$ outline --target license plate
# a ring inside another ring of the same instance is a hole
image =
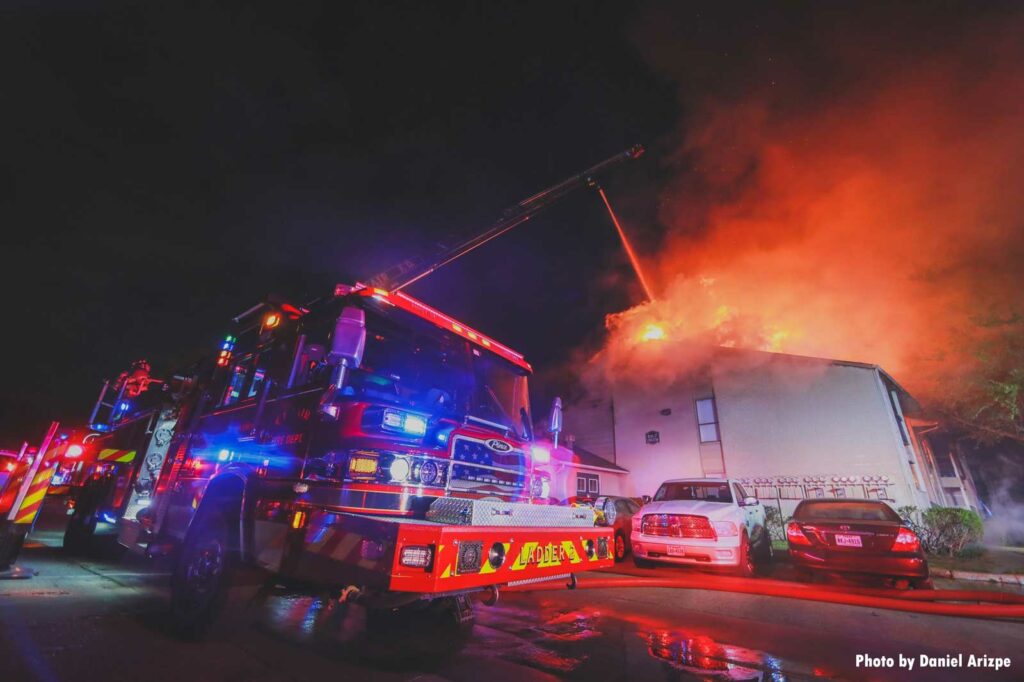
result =
[[[670,556],[685,556],[686,552],[686,547],[671,546],[667,546],[667,554]]]
[[[851,535],[835,534],[835,541],[837,546],[854,547],[862,547],[862,537],[855,535]]]

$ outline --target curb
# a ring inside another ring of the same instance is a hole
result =
[[[1014,585],[1024,585],[1024,575],[1016,574],[1000,574],[965,571],[938,568],[934,568],[929,571],[932,577],[960,580],[991,582]]]

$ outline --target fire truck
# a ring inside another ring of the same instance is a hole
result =
[[[430,601],[447,605],[460,623],[472,621],[471,593],[485,591],[493,602],[501,586],[562,577],[613,564],[610,529],[595,526],[591,510],[547,505],[546,479],[532,470],[535,442],[528,389],[531,367],[520,353],[405,293],[403,288],[519,224],[574,189],[591,183],[594,174],[643,152],[637,146],[515,205],[495,224],[429,260],[409,260],[365,284],[338,285],[330,295],[303,304],[272,297],[239,315],[213,355],[164,382],[134,369],[104,387],[90,420],[96,434],[87,445],[88,479],[77,494],[66,537],[67,547],[77,550],[99,531],[115,532],[121,545],[154,554],[174,554],[170,611],[183,632],[201,635],[219,615],[234,574],[244,565],[268,571],[275,581],[329,588],[379,611]],[[561,405],[556,401],[549,419],[556,436],[561,423]]]

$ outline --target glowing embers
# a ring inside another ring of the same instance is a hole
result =
[[[663,340],[667,338],[667,335],[663,327],[654,323],[649,323],[643,327],[640,336],[640,341],[650,341]]]
[[[648,514],[643,517],[641,533],[645,535],[684,538],[695,538],[716,539],[715,530],[707,517],[694,515],[672,514]]]

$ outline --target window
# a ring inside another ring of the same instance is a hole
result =
[[[661,486],[653,497],[653,501],[678,500],[701,500],[711,502],[731,503],[733,500],[729,484],[722,482],[686,482],[666,482]]]
[[[720,438],[717,411],[714,398],[696,399],[696,407],[699,436],[700,443],[719,442]]]
[[[579,473],[577,476],[577,497],[596,497],[600,494],[599,476],[595,474],[589,474]]]
[[[738,501],[743,501],[748,497],[752,497],[752,495],[749,495],[745,489],[740,484],[736,483],[735,486],[737,498]]]

